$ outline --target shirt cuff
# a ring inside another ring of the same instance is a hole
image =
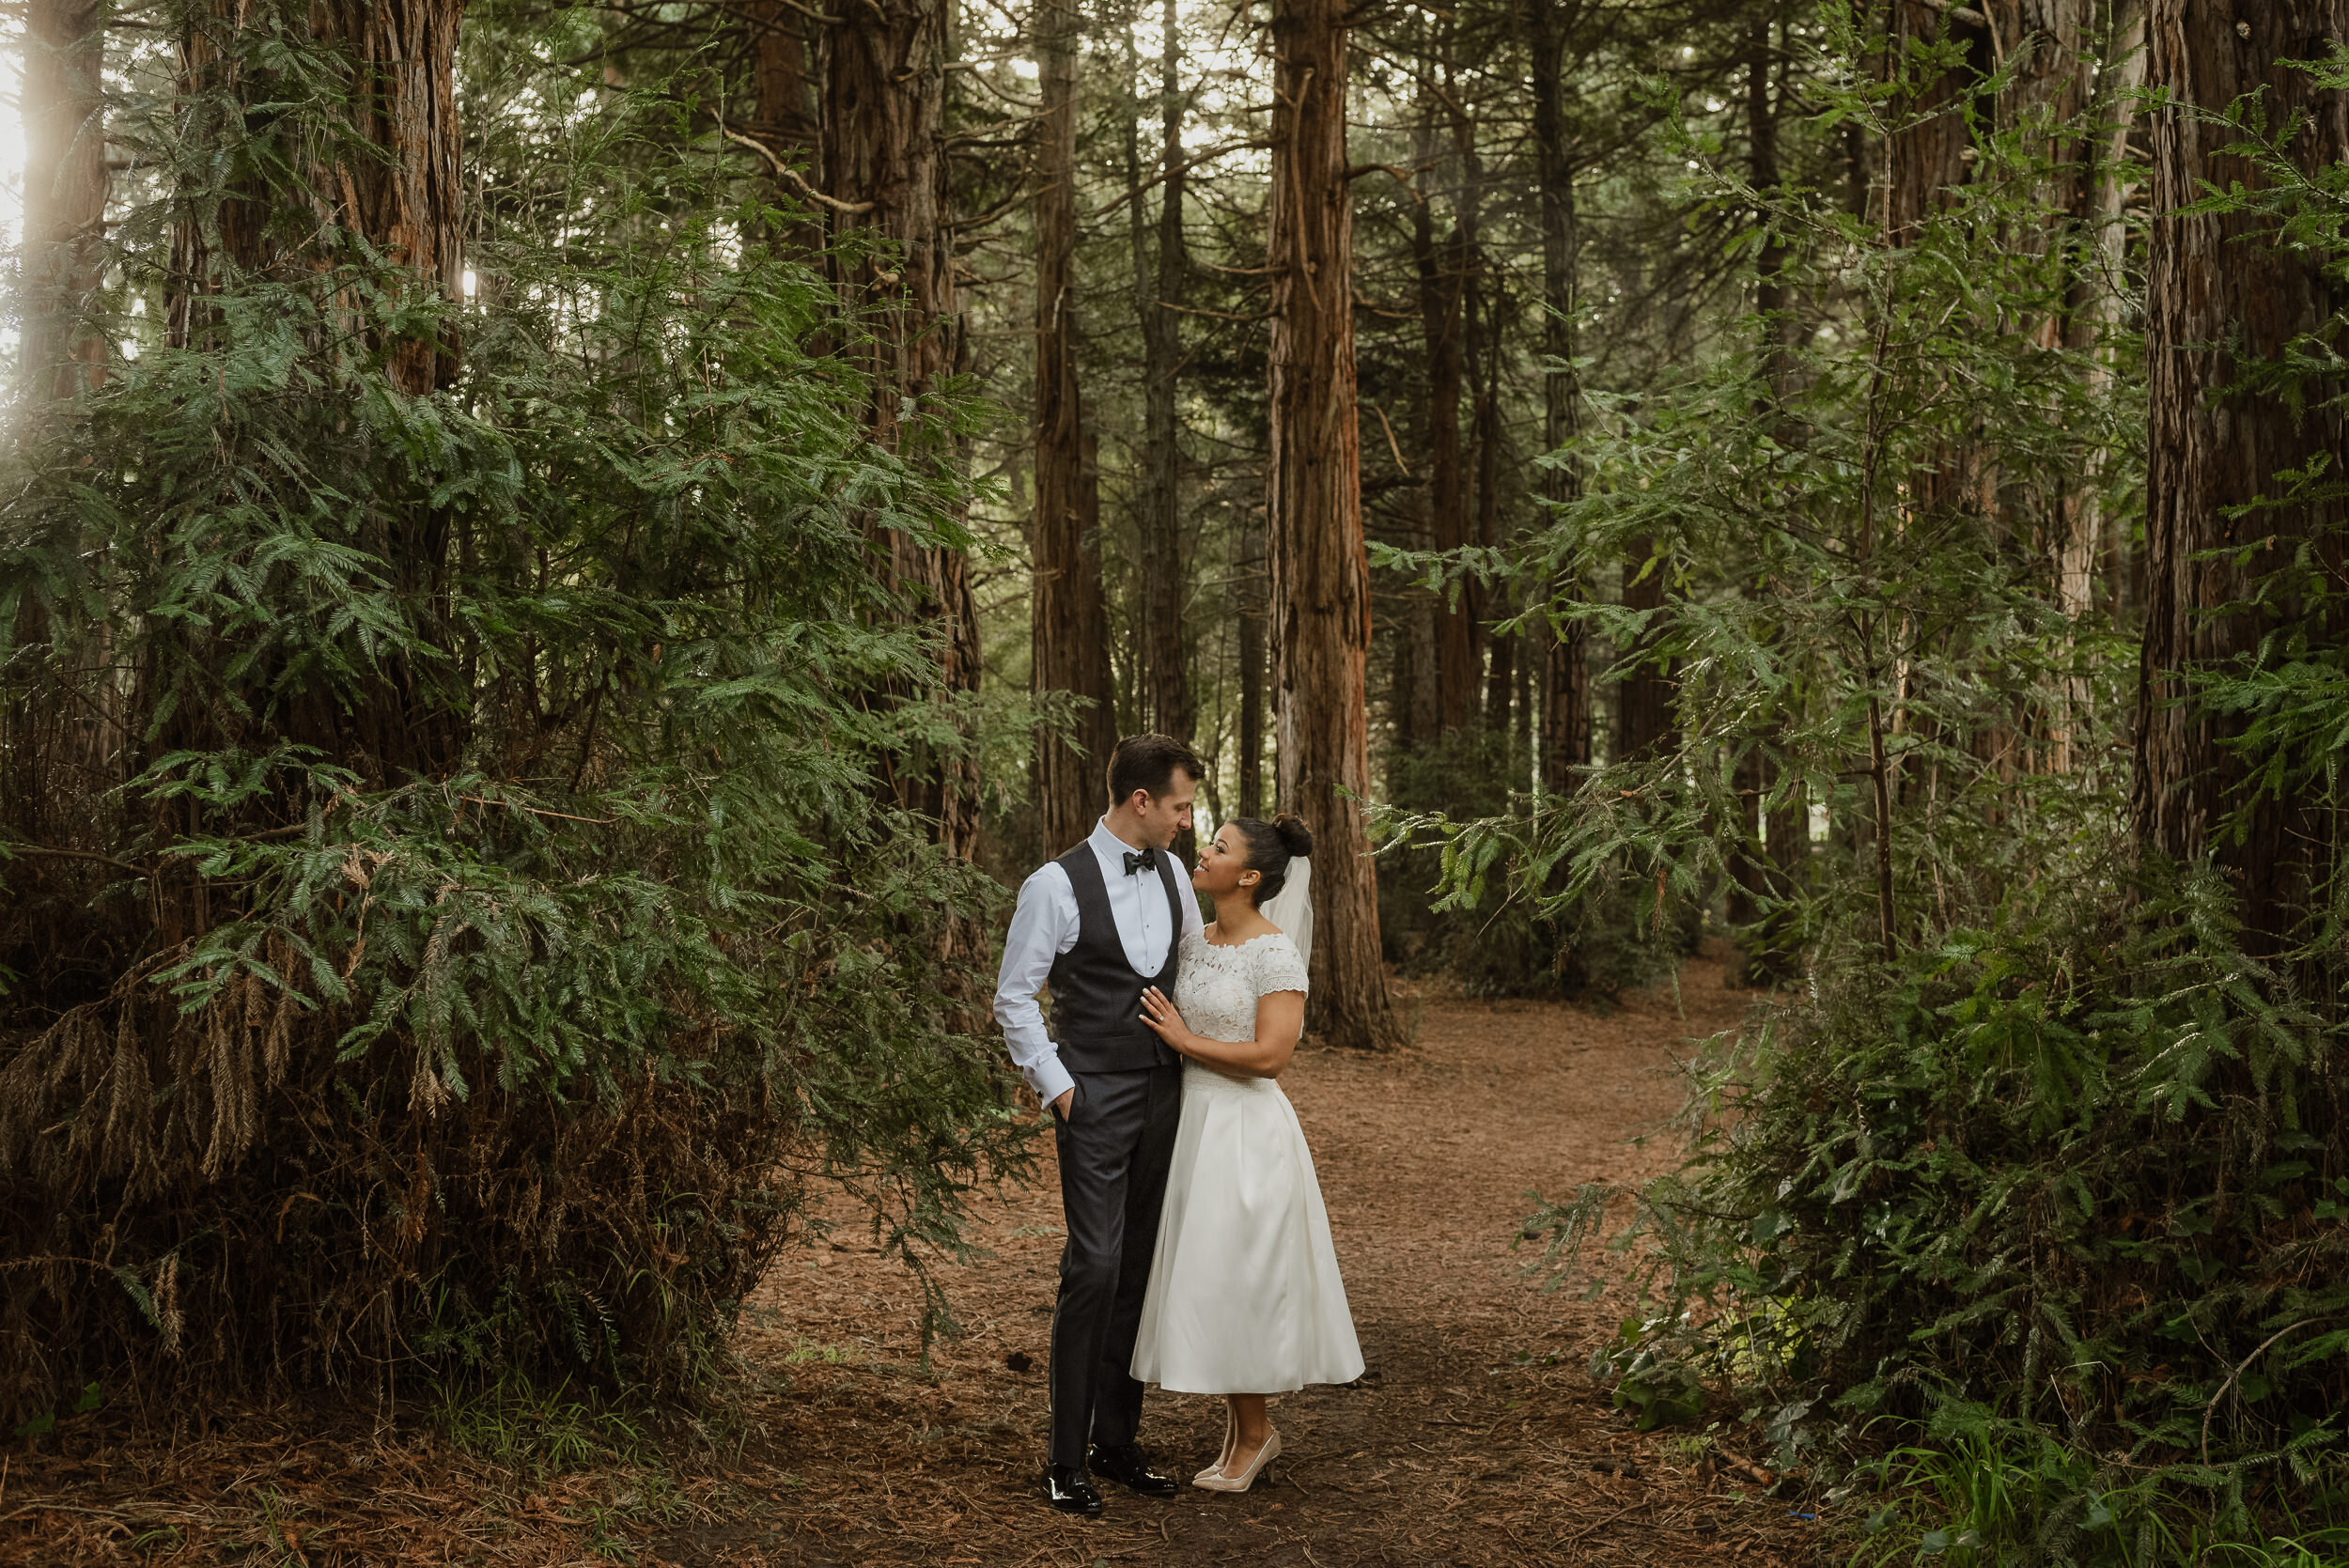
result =
[[[1062,1094],[1074,1087],[1074,1079],[1062,1063],[1056,1050],[1023,1070],[1023,1075],[1047,1108]]]

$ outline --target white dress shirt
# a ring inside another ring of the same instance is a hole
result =
[[[1014,1064],[1047,1105],[1074,1084],[1048,1032],[1036,997],[1056,959],[1079,940],[1081,918],[1075,893],[1065,869],[1055,860],[1034,872],[1022,885],[1003,952],[993,1012],[1006,1037]],[[1128,962],[1141,976],[1157,974],[1178,934],[1173,930],[1162,878],[1154,867],[1128,876],[1123,857],[1136,849],[1112,833],[1103,819],[1085,841],[1100,864],[1111,910]],[[1201,932],[1204,924],[1197,899],[1179,862],[1174,862],[1184,936]]]

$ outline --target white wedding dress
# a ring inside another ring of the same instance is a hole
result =
[[[1134,1377],[1170,1391],[1206,1394],[1289,1392],[1311,1384],[1349,1383],[1364,1370],[1312,1158],[1291,1104],[1273,1079],[1234,1079],[1187,1060],[1184,1067],[1180,1121],[1131,1368]],[[1205,1037],[1228,1041],[1253,1041],[1257,1002],[1265,993],[1307,989],[1305,962],[1287,936],[1276,931],[1227,948],[1195,936],[1184,937],[1174,1001],[1189,1029]]]

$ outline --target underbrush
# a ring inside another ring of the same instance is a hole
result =
[[[88,1385],[141,1407],[312,1386],[396,1395],[440,1377],[531,1376],[677,1393],[711,1376],[740,1306],[777,1251],[821,1230],[806,1196],[818,1179],[863,1200],[874,1238],[915,1266],[957,1249],[963,1195],[1030,1157],[997,1051],[975,1036],[998,887],[942,848],[923,788],[982,744],[982,717],[943,689],[931,631],[876,571],[877,537],[956,547],[960,482],[910,435],[894,452],[873,441],[832,285],[801,263],[739,241],[774,217],[721,165],[656,149],[674,103],[658,85],[617,96],[536,71],[563,40],[513,39],[507,114],[474,119],[486,190],[555,192],[552,206],[483,200],[467,255],[502,287],[465,305],[442,298],[343,230],[319,230],[307,158],[340,136],[367,73],[275,5],[193,16],[232,85],[191,110],[175,79],[130,100],[123,123],[160,172],[110,234],[126,300],[187,290],[179,248],[229,204],[303,262],[272,272],[208,250],[207,308],[164,338],[153,310],[111,320],[143,349],[8,451],[0,515],[0,1431],[53,1413]],[[462,339],[428,388],[395,380],[386,360]],[[972,413],[953,396],[909,413],[942,442]],[[552,211],[597,213],[617,243],[541,226]],[[521,108],[543,91],[564,103],[553,140]]]
[[[428,1412],[431,1427],[457,1452],[537,1479],[605,1463],[635,1469],[657,1465],[660,1452],[653,1429],[659,1412],[563,1379],[545,1385],[515,1373],[485,1384],[450,1380],[436,1388]]]
[[[1565,996],[1604,1003],[1667,976],[1696,945],[1702,911],[1692,904],[1666,908],[1660,920],[1653,901],[1605,884],[1563,903],[1499,896],[1511,858],[1497,842],[1481,846],[1482,866],[1459,866],[1456,852],[1440,844],[1446,822],[1504,816],[1530,786],[1532,761],[1526,743],[1512,732],[1479,727],[1453,734],[1389,762],[1389,805],[1375,819],[1389,842],[1380,851],[1380,928],[1388,957],[1409,974],[1445,974],[1471,998]],[[1444,889],[1444,896],[1430,900],[1429,888]]]
[[[1891,1568],[1933,1560],[1963,1568],[2044,1563],[2091,1568],[2149,1568],[2157,1564],[2205,1564],[2212,1568],[2335,1568],[2349,1563],[2349,1480],[2335,1467],[2310,1478],[2302,1497],[2238,1497],[2197,1488],[2170,1471],[2134,1469],[2123,1461],[2095,1458],[2040,1430],[2010,1428],[1955,1412],[1907,1431],[1909,1439],[1859,1466],[1844,1488],[1853,1516],[1866,1507],[1851,1568]]]
[[[1875,1564],[1941,1553],[1985,1563],[2319,1562],[2345,1550],[2349,1486],[2349,1130],[2329,970],[2322,956],[2265,965],[2244,954],[2215,877],[2085,877],[2008,900],[1989,929],[1951,931],[1931,948],[1816,977],[1810,994],[1766,1008],[1690,1063],[1689,1163],[1631,1197],[1634,1213],[1611,1244],[1630,1256],[1650,1302],[1593,1370],[1657,1422],[1716,1405],[1763,1428],[1776,1466],[1821,1486],[1890,1485],[1861,1560]],[[1532,1217],[1560,1277],[1625,1195],[1594,1187]]]

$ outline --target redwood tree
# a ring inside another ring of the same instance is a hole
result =
[[[1155,256],[1143,255],[1141,180],[1134,178],[1133,214],[1137,303],[1143,338],[1143,457],[1140,515],[1140,605],[1143,708],[1148,723],[1158,731],[1190,740],[1195,720],[1182,616],[1185,605],[1177,379],[1181,356],[1179,313],[1190,267],[1184,231],[1187,154],[1183,146],[1184,101],[1179,83],[1180,34],[1175,0],[1162,0],[1159,72],[1160,168]]]
[[[271,171],[249,160],[209,221],[204,200],[179,204],[163,308],[172,343],[180,348],[208,345],[224,325],[215,302],[252,282],[300,283],[367,248],[397,269],[401,289],[455,300],[463,268],[463,196],[454,72],[462,0],[337,1],[306,7],[300,47],[340,61],[349,71],[347,91],[332,101],[335,133],[290,143],[291,167]],[[378,663],[366,701],[341,700],[322,682],[289,681],[285,728],[289,737],[328,756],[349,757],[369,780],[444,776],[458,768],[468,738],[465,703],[423,659],[391,651]],[[268,75],[275,57],[269,18],[220,0],[188,15],[179,46],[181,114],[192,136],[231,136],[288,85]],[[369,512],[357,542],[381,559],[397,589],[438,637],[454,635],[442,618],[455,568],[453,509],[411,506]],[[385,327],[353,303],[341,305],[356,336],[373,339],[392,387],[416,397],[455,383],[461,348],[453,326]],[[239,732],[225,705],[200,712],[175,705],[146,738],[153,756],[199,748]]]
[[[1075,124],[1081,20],[1073,0],[1038,0],[1034,26],[1042,97],[1034,172],[1035,320],[1034,422],[1035,500],[1032,535],[1031,629],[1034,687],[1038,691],[1062,691],[1086,700],[1072,735],[1039,734],[1036,782],[1048,854],[1082,840],[1100,813],[1105,794],[1103,772],[1116,736],[1101,568],[1090,508],[1077,361],[1076,300]]]
[[[2252,203],[2219,211],[2189,211],[2210,190],[2266,183],[2248,161],[2221,152],[2239,133],[2202,117],[2259,92],[2271,127],[2302,116],[2290,152],[2305,171],[2349,159],[2349,102],[2286,65],[2349,41],[2349,0],[2291,0],[2266,7],[2224,8],[2155,0],[2148,12],[2148,83],[2171,100],[2151,116],[2153,223],[2145,305],[2150,403],[2143,630],[2132,812],[2140,846],[2184,862],[2211,857],[2242,895],[2246,939],[2254,952],[2276,952],[2297,924],[2332,853],[2336,831],[2312,793],[2281,792],[2248,800],[2248,783],[2263,762],[2229,749],[2241,722],[2197,699],[2193,675],[2247,663],[2285,619],[2307,615],[2290,598],[2249,609],[2255,586],[2306,547],[2340,580],[2341,504],[2279,505],[2287,472],[2349,450],[2339,402],[2295,408],[2250,374],[2344,308],[2343,290],[2302,251],[2284,247]],[[2338,643],[2343,628],[2330,615],[2305,629],[2323,643]],[[2224,830],[2241,807],[2240,831]]]
[[[1641,646],[1627,651],[1639,660],[1624,675],[1617,692],[1617,721],[1611,754],[1618,760],[1641,755],[1670,744],[1674,723],[1675,679],[1669,656],[1641,656],[1659,638],[1663,619],[1670,614],[1667,591],[1670,563],[1657,558],[1653,538],[1636,538],[1625,559],[1621,600],[1626,609],[1646,612],[1650,618]]]
[[[101,223],[107,186],[101,80],[103,42],[99,6],[91,0],[35,0],[25,17],[21,103],[26,159],[23,183],[23,327],[20,365],[34,408],[67,397],[101,375],[102,339],[77,330],[82,305],[98,282]],[[120,742],[114,717],[20,700],[0,707],[0,818],[15,836],[38,842],[45,831],[44,815],[61,807],[45,791],[38,756],[78,751],[94,763]],[[43,648],[50,644],[48,616],[28,600],[10,625],[0,621],[0,637],[21,649]]]
[[[1264,528],[1252,518],[1241,528],[1235,574],[1238,582],[1236,609],[1239,695],[1237,737],[1238,813],[1243,816],[1261,817],[1265,815],[1263,793],[1264,709],[1268,623],[1266,542]]]
[[[103,55],[102,7],[95,0],[33,0],[25,13],[22,104],[24,137],[23,238],[24,335],[20,358],[29,380],[48,396],[63,396],[97,374],[103,340],[76,329],[82,303],[98,281],[103,210],[108,189],[101,71]]]
[[[1366,660],[1370,636],[1370,596],[1361,502],[1351,266],[1352,220],[1346,136],[1347,9],[1341,0],[1274,0],[1270,18],[1275,65],[1268,267],[1271,287],[1268,524],[1280,804],[1302,816],[1314,833],[1313,1025],[1330,1044],[1377,1049],[1399,1039],[1382,967],[1375,872],[1361,813],[1368,792]]]
[[[351,89],[342,107],[349,141],[320,143],[303,180],[311,198],[307,212],[266,193],[258,174],[247,176],[237,195],[220,204],[216,229],[193,211],[175,228],[171,294],[165,308],[176,342],[189,343],[207,319],[205,300],[233,284],[222,267],[253,276],[295,277],[322,263],[346,235],[366,241],[422,286],[455,299],[463,267],[461,148],[456,108],[455,56],[463,0],[392,0],[376,6],[340,0],[307,9],[310,42],[344,54],[352,66]],[[222,2],[195,19],[181,42],[182,89],[200,116],[241,112],[254,65],[240,50],[261,19]],[[384,344],[390,378],[398,390],[417,396],[455,380],[459,345],[447,334],[404,334]]]
[[[1520,23],[1531,57],[1532,123],[1543,253],[1543,304],[1545,309],[1544,449],[1558,455],[1579,433],[1579,388],[1572,364],[1578,245],[1574,165],[1565,120],[1565,43],[1575,7],[1566,0],[1521,0]],[[1574,770],[1591,762],[1592,704],[1584,623],[1577,619],[1542,629],[1539,768],[1543,787],[1554,794],[1570,793],[1579,784]],[[1579,494],[1578,476],[1571,464],[1554,457],[1541,471],[1541,499],[1555,505],[1569,503]],[[1563,582],[1558,598],[1580,597],[1580,584]]]
[[[778,194],[803,216],[778,225],[775,238],[797,252],[813,256],[822,245],[824,228],[803,169],[814,163],[820,134],[808,52],[809,15],[786,0],[751,0],[742,12],[749,38],[749,84],[753,117],[748,137],[728,128],[732,140],[750,142],[770,162]]]
[[[1737,758],[1736,797],[1743,846],[1733,860],[1728,921],[1738,927],[1758,922],[1768,898],[1800,887],[1812,849],[1812,811],[1799,776],[1781,781],[1776,753],[1785,743],[1785,721],[1780,719],[1766,730],[1766,740]],[[1783,53],[1772,37],[1778,6],[1756,13],[1746,34],[1746,127],[1749,178],[1759,194],[1779,189],[1779,97],[1770,82]],[[1788,245],[1775,232],[1765,240],[1755,272],[1755,318],[1762,330],[1762,357],[1771,414],[1781,426],[1791,367],[1785,310],[1788,305]],[[1794,959],[1774,936],[1764,934],[1745,958],[1747,979],[1780,979]],[[1781,793],[1775,807],[1769,807],[1770,793]]]
[[[1428,470],[1429,545],[1450,552],[1474,544],[1459,415],[1467,374],[1464,323],[1468,257],[1474,220],[1470,214],[1481,195],[1461,178],[1451,183],[1455,213],[1450,233],[1437,236],[1434,188],[1445,182],[1433,176],[1439,164],[1439,121],[1456,118],[1457,87],[1451,66],[1455,24],[1448,19],[1439,23],[1439,40],[1422,69],[1429,73],[1421,85],[1419,152],[1423,170],[1413,213],[1413,250],[1428,385],[1423,425]],[[1472,612],[1465,598],[1456,602],[1439,600],[1433,611],[1433,729],[1439,732],[1463,729],[1474,719],[1481,670]],[[1472,154],[1473,135],[1454,125],[1455,163],[1464,164]],[[1439,70],[1445,79],[1439,89],[1433,77]]]
[[[828,21],[821,100],[822,192],[833,229],[827,257],[845,307],[867,327],[855,350],[873,383],[865,419],[876,443],[917,464],[944,467],[957,459],[951,438],[900,410],[918,411],[957,367],[963,352],[948,230],[947,176],[942,136],[949,34],[946,0],[871,0]],[[890,582],[912,613],[938,623],[941,670],[950,695],[976,691],[982,667],[967,553],[958,543],[891,529],[885,536]],[[975,835],[979,789],[973,763],[960,753],[920,762],[896,779],[899,800],[938,822],[941,844],[957,855],[969,854]]]

